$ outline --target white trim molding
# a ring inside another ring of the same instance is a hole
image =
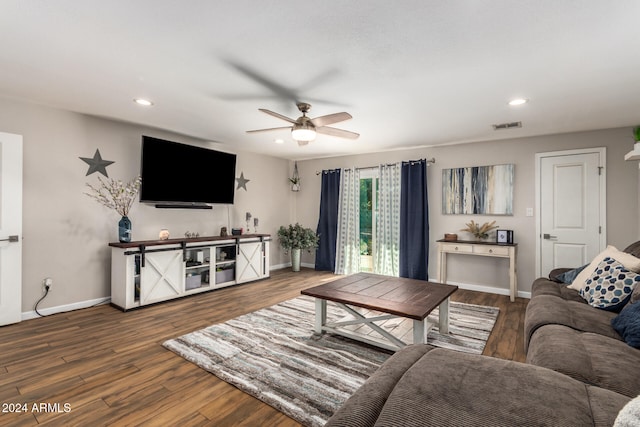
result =
[[[38,311],[43,317],[48,316],[54,314],[76,310],[80,309],[87,308],[98,305],[106,304],[110,303],[111,299],[109,296],[101,298],[90,300],[64,305],[40,309]],[[22,315],[22,321],[41,317],[35,311],[23,312]]]

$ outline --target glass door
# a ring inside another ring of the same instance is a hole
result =
[[[377,180],[378,169],[367,169],[360,171],[360,204],[359,208],[360,234],[360,270],[364,272],[373,272],[373,261],[376,247],[375,236],[375,228],[377,205],[378,179]]]

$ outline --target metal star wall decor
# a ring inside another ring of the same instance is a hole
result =
[[[90,175],[96,172],[100,172],[102,174],[106,177],[108,177],[107,170],[106,172],[106,167],[116,162],[103,160],[100,154],[99,150],[97,148],[93,158],[78,157],[90,166],[86,174],[86,176]]]
[[[236,178],[237,183],[237,187],[236,190],[238,190],[242,188],[244,188],[245,191],[247,191],[246,185],[250,180],[244,178],[243,172],[241,172],[241,174],[239,178]]]

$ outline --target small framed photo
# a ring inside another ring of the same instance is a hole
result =
[[[497,243],[502,243],[513,244],[513,231],[511,230],[500,230],[500,229],[496,231],[496,239]]]

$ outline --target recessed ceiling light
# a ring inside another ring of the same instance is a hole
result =
[[[155,105],[150,101],[145,99],[139,98],[135,98],[134,101],[136,103],[143,106],[151,106]]]
[[[274,143],[279,144],[283,144],[284,142],[284,140],[282,139],[276,139],[275,138]]]
[[[512,106],[517,106],[522,105],[528,102],[529,100],[525,98],[515,98],[515,99],[510,100],[508,104]]]

